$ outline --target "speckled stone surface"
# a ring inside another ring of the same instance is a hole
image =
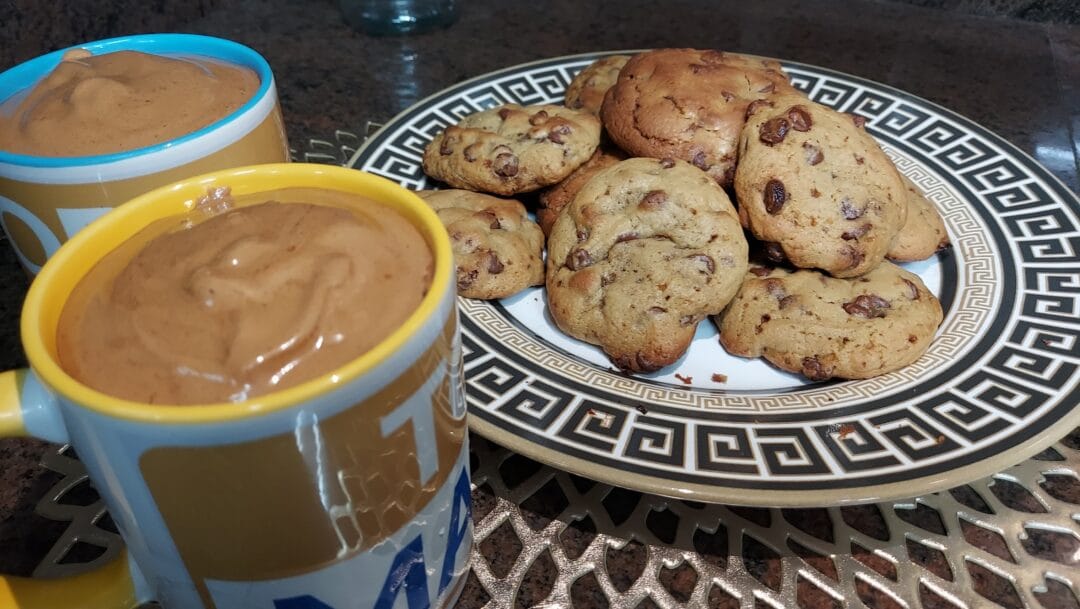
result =
[[[47,51],[83,41],[132,33],[171,31],[207,34],[235,39],[263,53],[273,66],[291,141],[332,140],[336,129],[362,134],[367,121],[383,121],[434,92],[467,78],[510,65],[553,56],[602,50],[673,46],[713,48],[759,54],[824,66],[879,81],[927,99],[974,119],[1036,158],[1074,190],[1078,189],[1077,159],[1080,154],[1080,31],[1074,1],[1014,2],[927,0],[920,2],[783,0],[772,2],[715,2],[707,0],[667,0],[660,11],[656,0],[507,2],[495,0],[461,0],[459,21],[446,30],[406,38],[370,38],[347,28],[334,1],[290,2],[286,0],[201,0],[166,6],[129,0],[109,0],[94,7],[15,0],[0,4],[0,69]],[[34,504],[50,483],[36,459],[46,445],[32,440],[0,440],[0,573],[29,573],[55,535],[48,522],[31,514]],[[18,314],[27,283],[6,241],[0,240],[0,370],[25,365],[18,336]],[[468,587],[464,598],[484,593]]]

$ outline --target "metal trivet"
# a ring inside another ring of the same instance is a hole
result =
[[[728,507],[675,500],[621,489],[552,469],[474,435],[471,440],[475,541],[468,581],[457,606],[464,609],[698,607],[733,609],[804,608],[938,609],[982,607],[1080,609],[1080,432],[1079,428],[1059,443],[1017,466],[971,484],[911,500],[841,508],[781,509]],[[87,496],[86,471],[66,447],[45,457],[42,464],[64,476],[36,507],[41,516],[71,523],[33,575],[54,578],[93,568],[114,558],[122,546],[99,500]],[[314,140],[293,160],[345,164],[363,139],[341,130],[330,140]],[[97,558],[72,560],[73,553]]]
[[[741,508],[679,501],[608,486],[547,467],[473,435],[471,439],[475,538],[471,572],[458,607],[495,609],[525,607],[670,607],[767,608],[772,607],[971,608],[989,606],[1056,609],[1080,607],[1080,429],[1034,458],[1001,473],[969,485],[907,501],[840,508],[784,509]],[[43,465],[65,475],[38,505],[39,515],[72,522],[35,573],[38,578],[69,575],[110,561],[120,549],[120,537],[100,526],[105,514],[99,500],[70,505],[64,495],[85,487],[86,473],[65,448],[44,458]],[[95,560],[73,564],[65,555],[81,543],[105,548]]]

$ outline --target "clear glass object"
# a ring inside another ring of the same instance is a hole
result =
[[[346,21],[354,28],[367,34],[379,36],[412,34],[425,32],[446,27],[453,23],[457,17],[457,0],[340,0],[341,11]]]

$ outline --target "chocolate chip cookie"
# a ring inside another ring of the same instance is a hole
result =
[[[949,245],[949,239],[943,219],[935,206],[911,180],[902,175],[901,177],[907,192],[907,218],[886,255],[888,259],[896,261],[909,261],[924,260]]]
[[[683,159],[706,171],[721,185],[729,185],[732,180],[737,154],[737,143],[748,105],[755,100],[782,94],[799,94],[782,71],[779,62],[712,50],[676,49],[660,49],[639,54],[629,60],[605,98],[601,112],[604,126],[613,141],[632,156]]]
[[[543,190],[539,195],[539,205],[536,211],[537,221],[545,235],[549,235],[556,219],[564,207],[570,203],[582,187],[594,176],[602,170],[613,165],[626,158],[625,153],[612,146],[606,146],[602,142],[592,157],[562,181]]]
[[[441,190],[437,191],[422,191],[418,193],[435,211],[449,233],[456,266],[458,294],[462,296],[477,299],[498,299],[510,296],[530,286],[542,284],[544,279],[543,251],[544,237],[538,226],[527,217],[525,207],[518,201],[462,190]]]
[[[780,368],[803,375],[812,380],[868,378],[896,370],[917,360],[929,346],[943,317],[940,303],[916,275],[888,262],[884,262],[861,277],[850,279],[833,278],[813,270],[790,271],[760,267],[752,267],[737,295],[722,315],[714,318],[720,330],[720,342],[728,352],[741,357],[763,357]]]
[[[853,277],[867,272],[881,263],[906,219],[908,194],[890,158],[852,117],[800,97],[781,97],[754,105],[740,136],[740,158],[734,182],[739,207],[755,237],[782,251],[783,257],[799,268],[819,268],[837,277]]]
[[[616,81],[620,71],[630,58],[630,55],[612,55],[600,59],[586,67],[576,75],[567,88],[564,96],[566,106],[573,109],[580,109],[598,115],[606,92]]]
[[[508,196],[535,190],[562,180],[590,157],[599,143],[600,124],[597,118],[589,113],[553,105],[523,106],[508,104],[464,117],[458,124],[447,128],[430,142],[424,151],[423,166],[427,174],[454,187]]]
[[[710,176],[684,161],[637,158],[625,160],[596,174],[580,191],[555,222],[549,238],[546,281],[549,310],[558,327],[572,337],[601,346],[618,368],[632,372],[650,372],[674,363],[687,349],[700,320],[721,310],[734,295],[747,269],[747,243],[729,198]]]

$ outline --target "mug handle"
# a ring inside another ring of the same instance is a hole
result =
[[[0,607],[15,609],[53,609],[73,607],[83,607],[97,609],[131,609],[139,605],[125,550],[116,560],[85,574],[57,579],[26,578],[0,575]],[[0,438],[34,436],[48,441],[66,443],[67,436],[58,412],[55,395],[46,389],[30,370],[0,371]]]

